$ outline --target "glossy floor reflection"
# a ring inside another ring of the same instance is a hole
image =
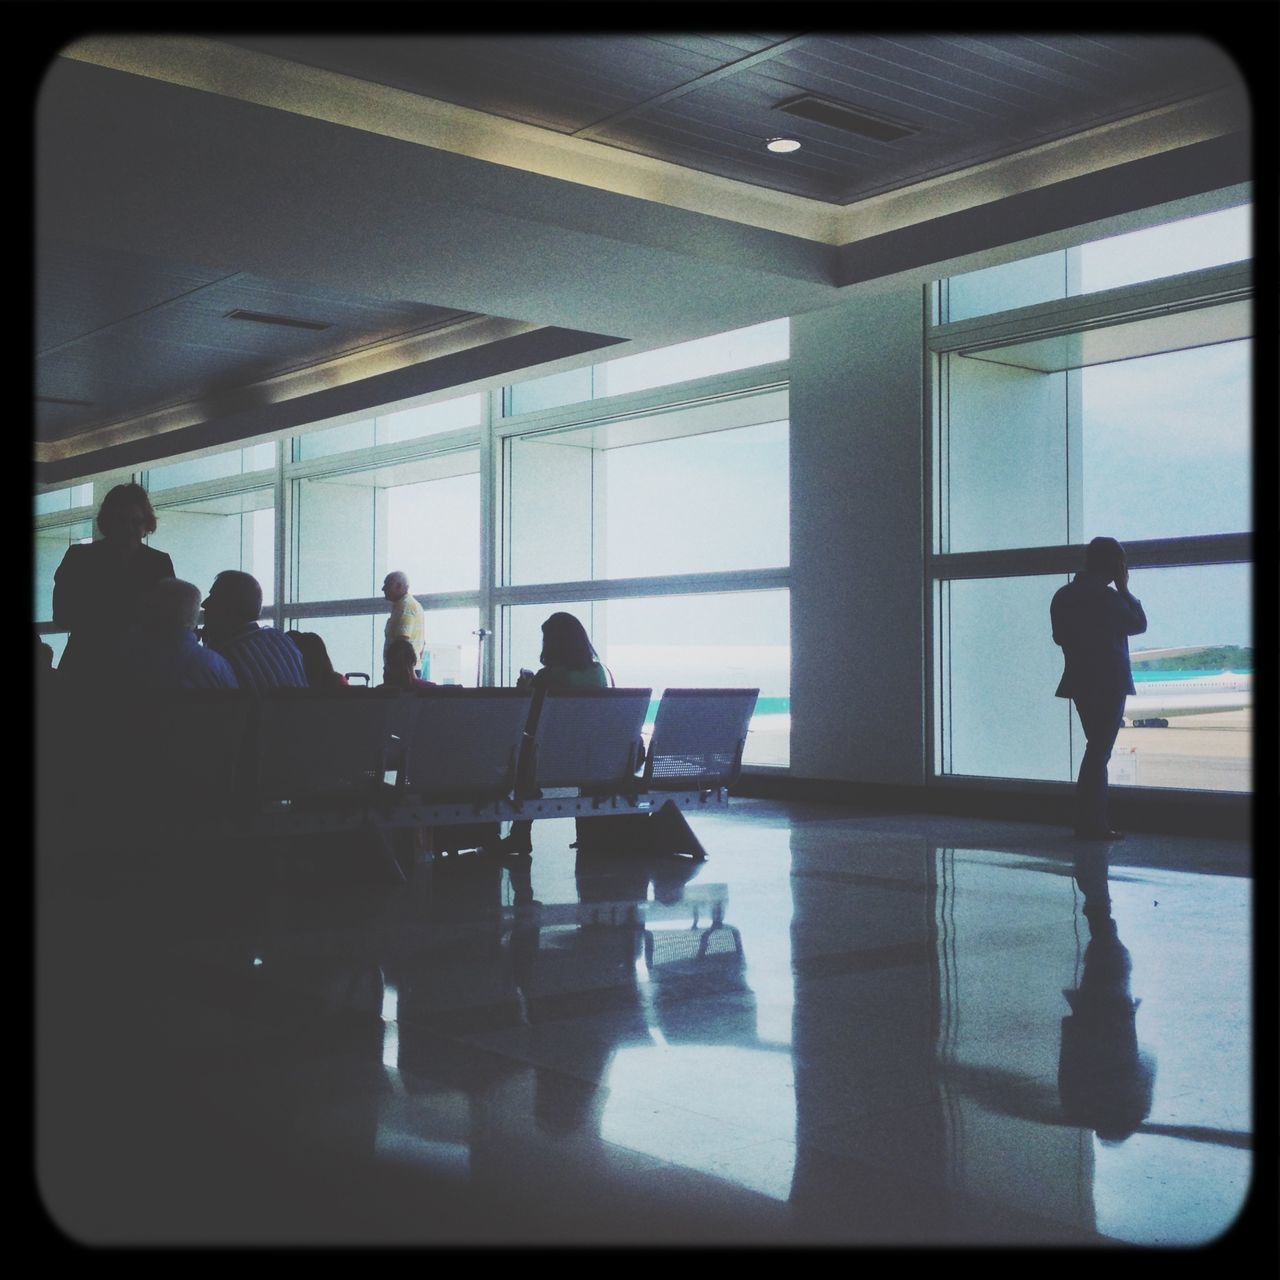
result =
[[[1250,891],[1247,848],[1224,841],[1133,835],[1122,846],[1084,846],[1053,828],[744,801],[695,822],[711,858],[702,866],[606,850],[577,854],[571,820],[537,823],[531,859],[466,854],[418,861],[406,886],[385,884],[369,850],[316,841],[273,856],[171,849],[143,862],[101,850],[60,851],[39,885],[37,1004],[37,1179],[43,1202],[58,1227],[81,1242],[446,1244],[1195,1244],[1214,1239],[1234,1220],[1250,1185]]]

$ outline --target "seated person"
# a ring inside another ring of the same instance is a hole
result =
[[[140,605],[140,623],[132,630],[122,664],[123,681],[134,687],[145,689],[171,689],[238,688],[237,677],[224,657],[198,643],[195,631],[200,609],[200,588],[189,582],[172,578],[159,581],[147,592]]]
[[[256,692],[278,687],[309,687],[301,651],[285,634],[270,627],[261,627],[257,622],[262,606],[262,587],[251,574],[229,569],[218,574],[203,605],[205,620],[202,637],[205,645],[225,658],[235,675],[240,687]]]
[[[348,687],[347,677],[335,671],[322,637],[316,633],[288,630],[286,634],[302,653],[309,687],[322,690],[343,689]]]
[[[418,656],[411,641],[403,637],[394,639],[387,645],[384,656],[383,682],[378,688],[386,690],[411,690],[436,687],[435,682],[423,680],[417,676]]]
[[[534,697],[526,733],[529,739],[535,732],[541,708],[541,700],[547,689],[608,688],[613,682],[608,669],[600,662],[581,620],[566,612],[555,612],[542,625],[543,644],[540,658],[542,665],[536,674],[522,670],[516,688],[533,689]],[[498,848],[504,853],[530,854],[532,821],[516,820]],[[530,756],[522,752],[521,769],[521,788],[528,789],[527,769]]]

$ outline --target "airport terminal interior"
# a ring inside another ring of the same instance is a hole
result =
[[[222,570],[250,572],[263,587],[262,625],[317,634],[352,685],[381,681],[385,575],[402,571],[426,615],[422,676],[440,685],[509,686],[538,663],[543,619],[575,614],[619,687],[759,690],[730,799],[689,817],[706,859],[645,851],[562,817],[535,821],[530,852],[406,835],[398,877],[359,830],[236,840],[194,812],[142,837],[126,822],[36,820],[33,1189],[52,1232],[84,1245],[1188,1247],[1235,1239],[1254,1219],[1253,620],[1254,223],[1271,191],[1254,191],[1252,114],[1274,87],[1247,83],[1248,59],[1203,34],[896,34],[92,35],[52,57],[35,96],[35,633],[60,661],[68,636],[53,619],[54,574],[116,484],[143,485],[176,574],[206,592]],[[1049,625],[1049,603],[1099,534],[1121,540],[1149,628],[1129,641],[1135,682],[1109,768],[1116,841],[1076,839],[1070,811],[1084,744]],[[94,726],[41,721],[41,767]],[[77,795],[44,776],[40,792],[73,811]]]

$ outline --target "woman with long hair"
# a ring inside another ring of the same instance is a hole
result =
[[[327,691],[349,687],[347,678],[335,670],[322,637],[317,633],[290,630],[285,632],[301,652],[309,688]]]
[[[143,539],[156,531],[157,518],[144,488],[134,483],[117,485],[105,496],[96,518],[102,540],[69,546],[55,575],[53,598],[54,623],[70,632],[58,670],[62,676],[91,682],[97,687],[111,686],[117,679],[132,628],[140,622],[142,601],[159,580],[176,577],[170,555],[144,544]]]
[[[581,621],[568,612],[555,612],[542,625],[543,644],[540,659],[542,665],[537,674],[522,670],[517,684],[518,688],[531,688],[535,694],[526,733],[531,736],[536,728],[542,696],[547,689],[586,688],[608,688],[612,682],[607,668],[601,663]],[[505,853],[530,854],[532,848],[531,839],[532,821],[517,820],[512,823],[510,834],[500,842],[500,849]]]
[[[542,625],[543,644],[540,659],[543,667],[529,678],[523,671],[517,687],[532,687],[536,692],[550,688],[608,687],[610,682],[607,670],[599,660],[582,623],[573,615],[566,612],[555,612]]]

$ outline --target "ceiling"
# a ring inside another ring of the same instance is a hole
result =
[[[1147,204],[1197,200],[1250,177],[1247,92],[1229,57],[1193,35],[737,34],[722,35],[96,36],[68,45],[47,69],[36,104],[36,467],[46,483],[496,380],[529,367],[563,368],[625,341],[634,350],[835,304],[853,288],[891,287],[1128,227]],[[792,116],[778,106],[808,94],[858,114],[840,125]],[[790,156],[767,153],[763,140],[782,133],[803,142]]]

